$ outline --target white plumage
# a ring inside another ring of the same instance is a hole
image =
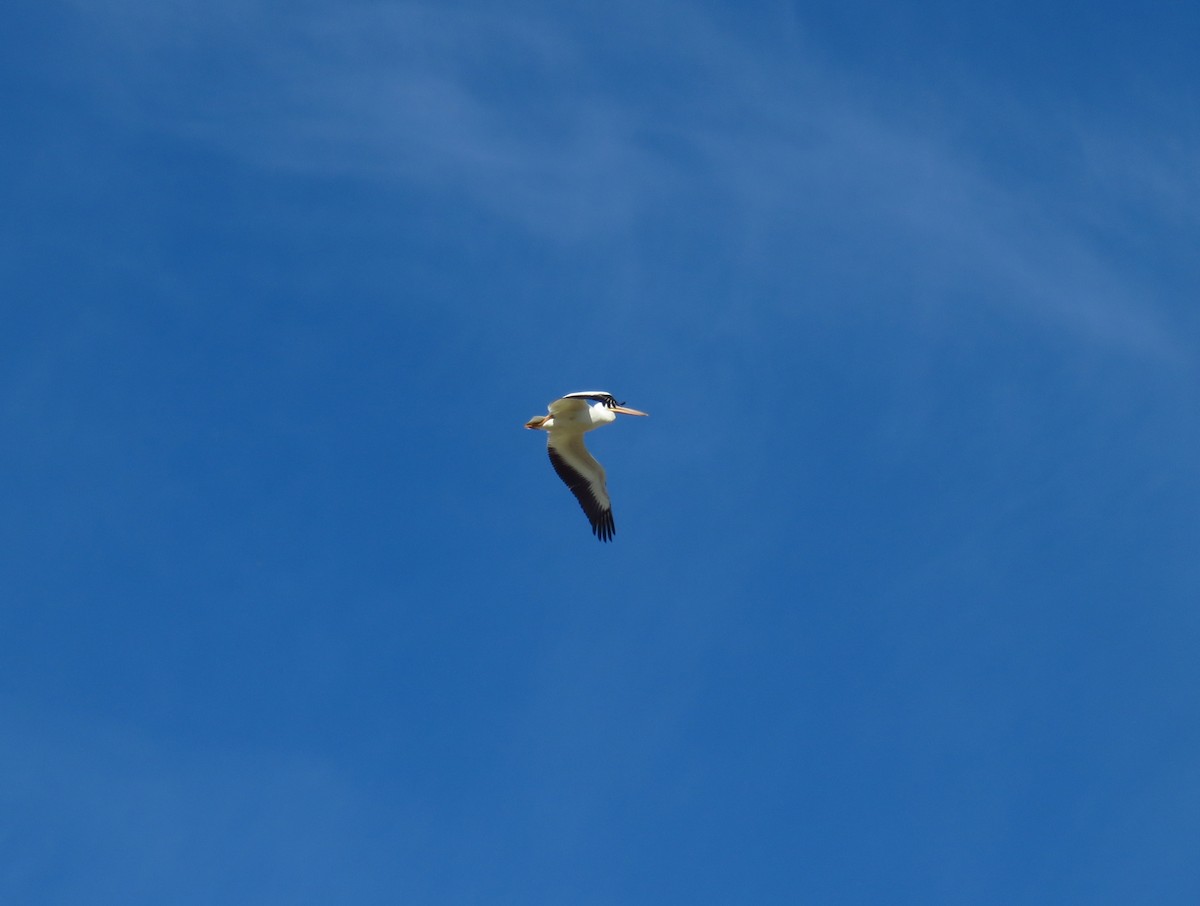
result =
[[[594,534],[602,541],[611,541],[615,532],[611,503],[606,487],[605,471],[584,446],[583,433],[615,421],[617,413],[641,416],[649,414],[620,404],[610,393],[602,391],[582,391],[568,394],[548,404],[549,415],[533,417],[524,427],[533,430],[545,430],[548,434],[548,454],[555,471],[577,498],[590,522]]]

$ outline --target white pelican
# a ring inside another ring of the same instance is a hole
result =
[[[593,533],[602,541],[611,541],[615,531],[610,499],[606,489],[605,470],[589,453],[582,442],[584,433],[615,421],[617,413],[646,417],[647,413],[626,407],[609,393],[602,391],[583,391],[568,394],[550,403],[547,416],[536,416],[526,423],[525,427],[532,430],[545,430],[548,434],[548,452],[553,468],[579,501],[592,527]]]

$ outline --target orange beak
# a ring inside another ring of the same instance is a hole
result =
[[[638,410],[622,406],[612,406],[611,410],[619,413],[637,416],[648,416],[648,413]]]

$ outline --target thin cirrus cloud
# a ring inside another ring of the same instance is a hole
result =
[[[128,727],[71,717],[51,727],[46,719],[26,720],[6,708],[18,747],[0,746],[0,767],[20,792],[7,820],[22,830],[19,836],[0,823],[0,837],[10,837],[3,886],[8,893],[34,901],[47,888],[72,901],[129,897],[132,888],[143,896],[170,898],[177,902],[206,902],[226,896],[255,899],[285,894],[298,902],[335,885],[344,894],[346,880],[370,866],[369,872],[402,875],[410,866],[395,864],[395,853],[415,845],[406,828],[387,827],[377,839],[362,829],[374,819],[364,791],[324,762],[289,753],[241,750],[199,752],[172,747]],[[41,869],[51,862],[85,868],[45,878]],[[289,847],[282,853],[275,845],[280,833],[289,834]],[[298,874],[292,858],[300,852],[308,868]],[[298,831],[315,815],[320,832]],[[188,892],[175,887],[179,874],[191,878]],[[370,881],[356,894],[370,897]]]
[[[280,14],[264,6],[175,4],[168,7],[125,6],[101,15],[95,84],[114,109],[265,168],[416,186],[475,204],[546,239],[577,241],[707,219],[703,234],[724,255],[767,256],[786,280],[802,269],[829,266],[788,238],[814,221],[829,229],[844,261],[863,259],[934,284],[942,297],[994,305],[1082,340],[1178,368],[1188,357],[1179,347],[1156,288],[1137,274],[1123,273],[1094,239],[1095,218],[1121,218],[1121,199],[1138,192],[1144,204],[1170,204],[1178,168],[1152,150],[1123,145],[1106,155],[1093,135],[1079,135],[1096,168],[1119,173],[1115,182],[1090,187],[1086,213],[1069,204],[1089,170],[1061,184],[1035,185],[988,169],[985,148],[973,148],[919,105],[886,116],[866,89],[806,52],[805,38],[791,30],[774,53],[755,51],[699,14],[663,2],[641,15],[625,56],[616,61],[609,40],[578,15],[511,9],[504,17],[468,7],[449,9],[419,4]],[[1020,128],[1036,131],[1039,122],[1026,116]]]

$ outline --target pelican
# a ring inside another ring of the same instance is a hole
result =
[[[583,442],[584,433],[615,421],[617,413],[638,416],[648,416],[645,412],[629,408],[605,391],[583,391],[568,394],[548,405],[549,415],[532,417],[524,426],[531,430],[542,430],[548,433],[548,452],[553,468],[579,501],[597,538],[602,541],[611,541],[615,531],[610,499],[606,489],[604,468],[590,455]]]

